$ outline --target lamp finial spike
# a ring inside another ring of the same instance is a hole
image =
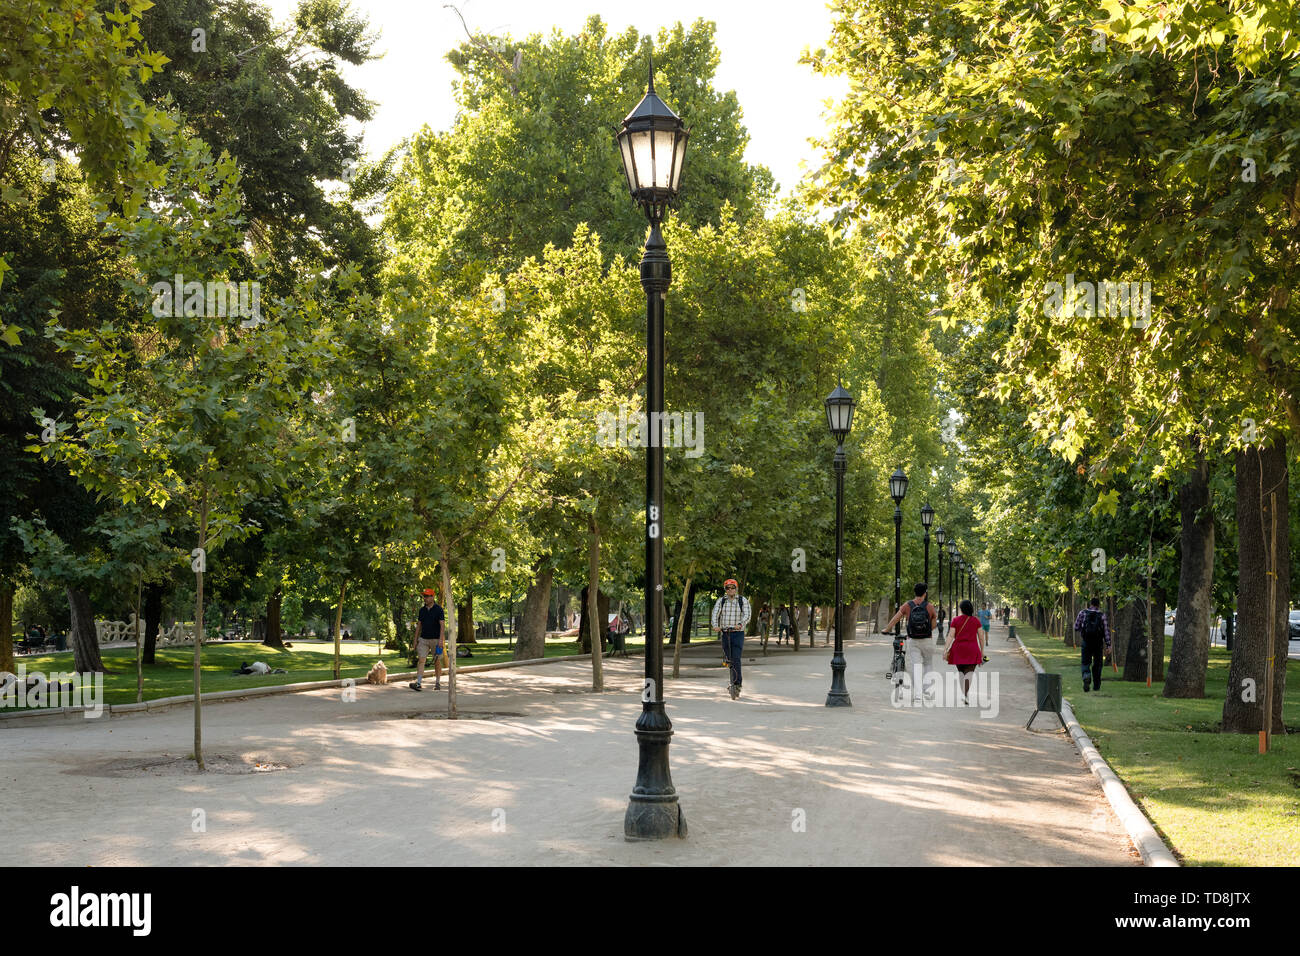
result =
[[[653,53],[649,53],[649,93],[655,93],[654,84]]]

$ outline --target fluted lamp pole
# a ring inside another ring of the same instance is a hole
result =
[[[687,836],[687,827],[671,777],[668,752],[672,729],[663,701],[663,469],[662,416],[664,405],[664,300],[671,281],[671,267],[660,226],[678,195],[688,131],[679,117],[655,94],[653,59],[650,60],[648,93],[624,119],[617,140],[631,197],[645,211],[650,227],[639,272],[647,301],[647,353],[646,404],[649,438],[646,451],[645,612],[646,640],[642,714],[635,725],[640,755],[636,780],[625,814],[625,840],[640,841]]]

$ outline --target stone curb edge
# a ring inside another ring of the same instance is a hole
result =
[[[1151,866],[1176,867],[1181,865],[1130,795],[1121,780],[1097,749],[1078,721],[1069,702],[1062,697],[1062,715],[1069,733],[1085,762],[1100,782],[1104,794],[1124,826],[1130,838],[1141,855],[1144,865]],[[1046,673],[1038,661],[1017,635],[1015,640],[1021,652],[1037,673]]]

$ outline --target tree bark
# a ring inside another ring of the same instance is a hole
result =
[[[204,572],[206,557],[206,533],[209,506],[207,487],[203,486],[198,538],[198,547],[204,561],[196,571],[196,616],[193,649],[194,741],[194,756],[198,771],[206,771],[202,750],[201,700],[201,651],[204,634],[203,612],[204,608]]]
[[[1075,584],[1072,574],[1067,572],[1066,580],[1067,588],[1067,593],[1063,598],[1066,604],[1062,622],[1064,642],[1065,647],[1073,648],[1076,646],[1073,627],[1075,618]]]
[[[444,533],[437,531],[435,537],[440,550],[440,565],[444,596],[445,622],[458,621],[453,598],[449,547]],[[448,655],[448,719],[458,719],[458,706],[456,681],[457,671],[457,637],[458,627],[448,627],[444,622],[447,632],[446,651]]]
[[[2,580],[0,584],[0,671],[14,673],[16,668],[13,644],[12,619],[14,588],[11,580]]]
[[[71,616],[70,627],[70,639],[74,652],[74,667],[79,673],[104,672],[104,667],[100,654],[97,637],[94,626],[93,614],[87,593],[67,586],[66,591],[69,602]]]
[[[346,579],[341,586],[337,609],[333,628],[334,648],[333,678],[336,680],[340,679],[341,673],[341,621],[345,596],[347,587]]]
[[[554,570],[548,566],[536,570],[534,581],[530,585],[526,594],[522,618],[515,644],[513,659],[522,660],[542,658],[545,654],[545,641],[548,611],[550,603]]]
[[[134,619],[135,623],[136,662],[137,678],[137,703],[143,702],[143,636],[142,632],[143,622],[141,617],[142,611],[143,583],[138,578],[137,585],[137,592]]]
[[[154,583],[147,586],[144,593],[144,643],[142,659],[144,664],[149,665],[155,664],[157,640],[161,622],[164,591],[164,584]]]
[[[1288,609],[1290,605],[1289,513],[1285,441],[1279,438],[1271,448],[1249,447],[1236,455],[1236,479],[1239,569],[1238,586],[1238,625],[1234,638],[1228,685],[1223,708],[1223,731],[1231,733],[1256,733],[1263,729],[1264,682],[1269,649],[1267,645],[1269,564],[1268,541],[1273,523],[1269,507],[1269,493],[1277,493],[1278,527],[1278,555],[1272,703],[1272,733],[1283,733],[1282,714],[1288,646]]]
[[[476,643],[476,637],[473,614],[473,597],[472,590],[466,587],[466,600],[458,611],[456,621],[459,643],[470,644]]]
[[[687,615],[685,612],[692,597],[691,593],[695,564],[693,560],[689,566],[682,595],[681,604],[676,617],[676,621],[672,673],[674,679],[679,678],[680,668],[680,655],[683,629]]]
[[[1176,617],[1168,672],[1162,695],[1172,698],[1204,698],[1208,663],[1211,616],[1211,591],[1214,567],[1215,530],[1209,485],[1209,465],[1203,452],[1198,448],[1193,468],[1179,493],[1181,517],[1181,558]]]
[[[1128,618],[1129,629],[1126,633],[1126,649],[1122,679],[1126,681],[1145,682],[1147,677],[1147,629],[1148,611],[1145,599],[1137,599],[1129,605],[1130,614]]]
[[[578,636],[581,648],[581,653],[592,653],[590,619],[587,609],[588,603],[588,588],[584,586],[579,593]],[[609,604],[609,596],[602,592],[597,588],[597,619],[607,619]]]
[[[586,590],[587,596],[586,609],[589,625],[592,661],[592,688],[594,693],[602,693],[604,689],[602,652],[603,636],[606,629],[607,614],[601,612],[599,606],[599,529],[593,514],[589,516],[588,585]]]
[[[277,585],[269,596],[267,602],[265,620],[265,633],[262,643],[268,646],[284,649],[281,620],[283,594],[281,585]]]
[[[1164,670],[1165,642],[1164,621],[1167,605],[1167,593],[1163,586],[1155,585],[1152,589],[1151,648],[1152,673],[1151,678],[1153,683],[1163,681],[1165,677]]]

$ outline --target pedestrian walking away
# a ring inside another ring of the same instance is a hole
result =
[[[777,645],[781,644],[783,638],[788,645],[790,638],[790,617],[789,612],[786,606],[781,606],[778,619],[778,636]]]
[[[906,659],[907,673],[913,677],[913,703],[921,703],[925,674],[933,670],[932,662],[934,649],[933,631],[936,624],[937,614],[933,605],[926,600],[927,584],[917,583],[914,589],[915,597],[904,604],[886,624],[885,631],[889,631],[901,618],[906,617]]]
[[[443,624],[445,620],[444,609],[435,602],[435,592],[431,589],[424,589],[422,593],[424,605],[419,609],[415,639],[417,662],[417,679],[408,685],[414,691],[423,691],[423,678],[426,656],[432,650],[435,681],[434,690],[440,690],[441,665],[443,654]]]
[[[1074,624],[1074,630],[1080,638],[1081,652],[1081,668],[1084,692],[1100,688],[1105,652],[1111,648],[1111,637],[1107,617],[1104,611],[1100,610],[1100,602],[1098,598],[1092,598],[1088,606],[1079,613]]]
[[[957,667],[964,705],[969,703],[969,688],[975,668],[987,660],[984,652],[987,640],[987,631],[978,617],[974,615],[974,610],[970,601],[962,600],[959,607],[961,614],[950,621],[951,642],[945,652],[945,660]]]
[[[739,593],[738,584],[735,579],[727,579],[724,583],[724,596],[718,599],[713,609],[711,622],[713,627],[719,631],[724,658],[729,668],[729,693],[733,701],[739,697],[742,683],[741,661],[745,628],[748,624],[751,611],[749,604]]]

